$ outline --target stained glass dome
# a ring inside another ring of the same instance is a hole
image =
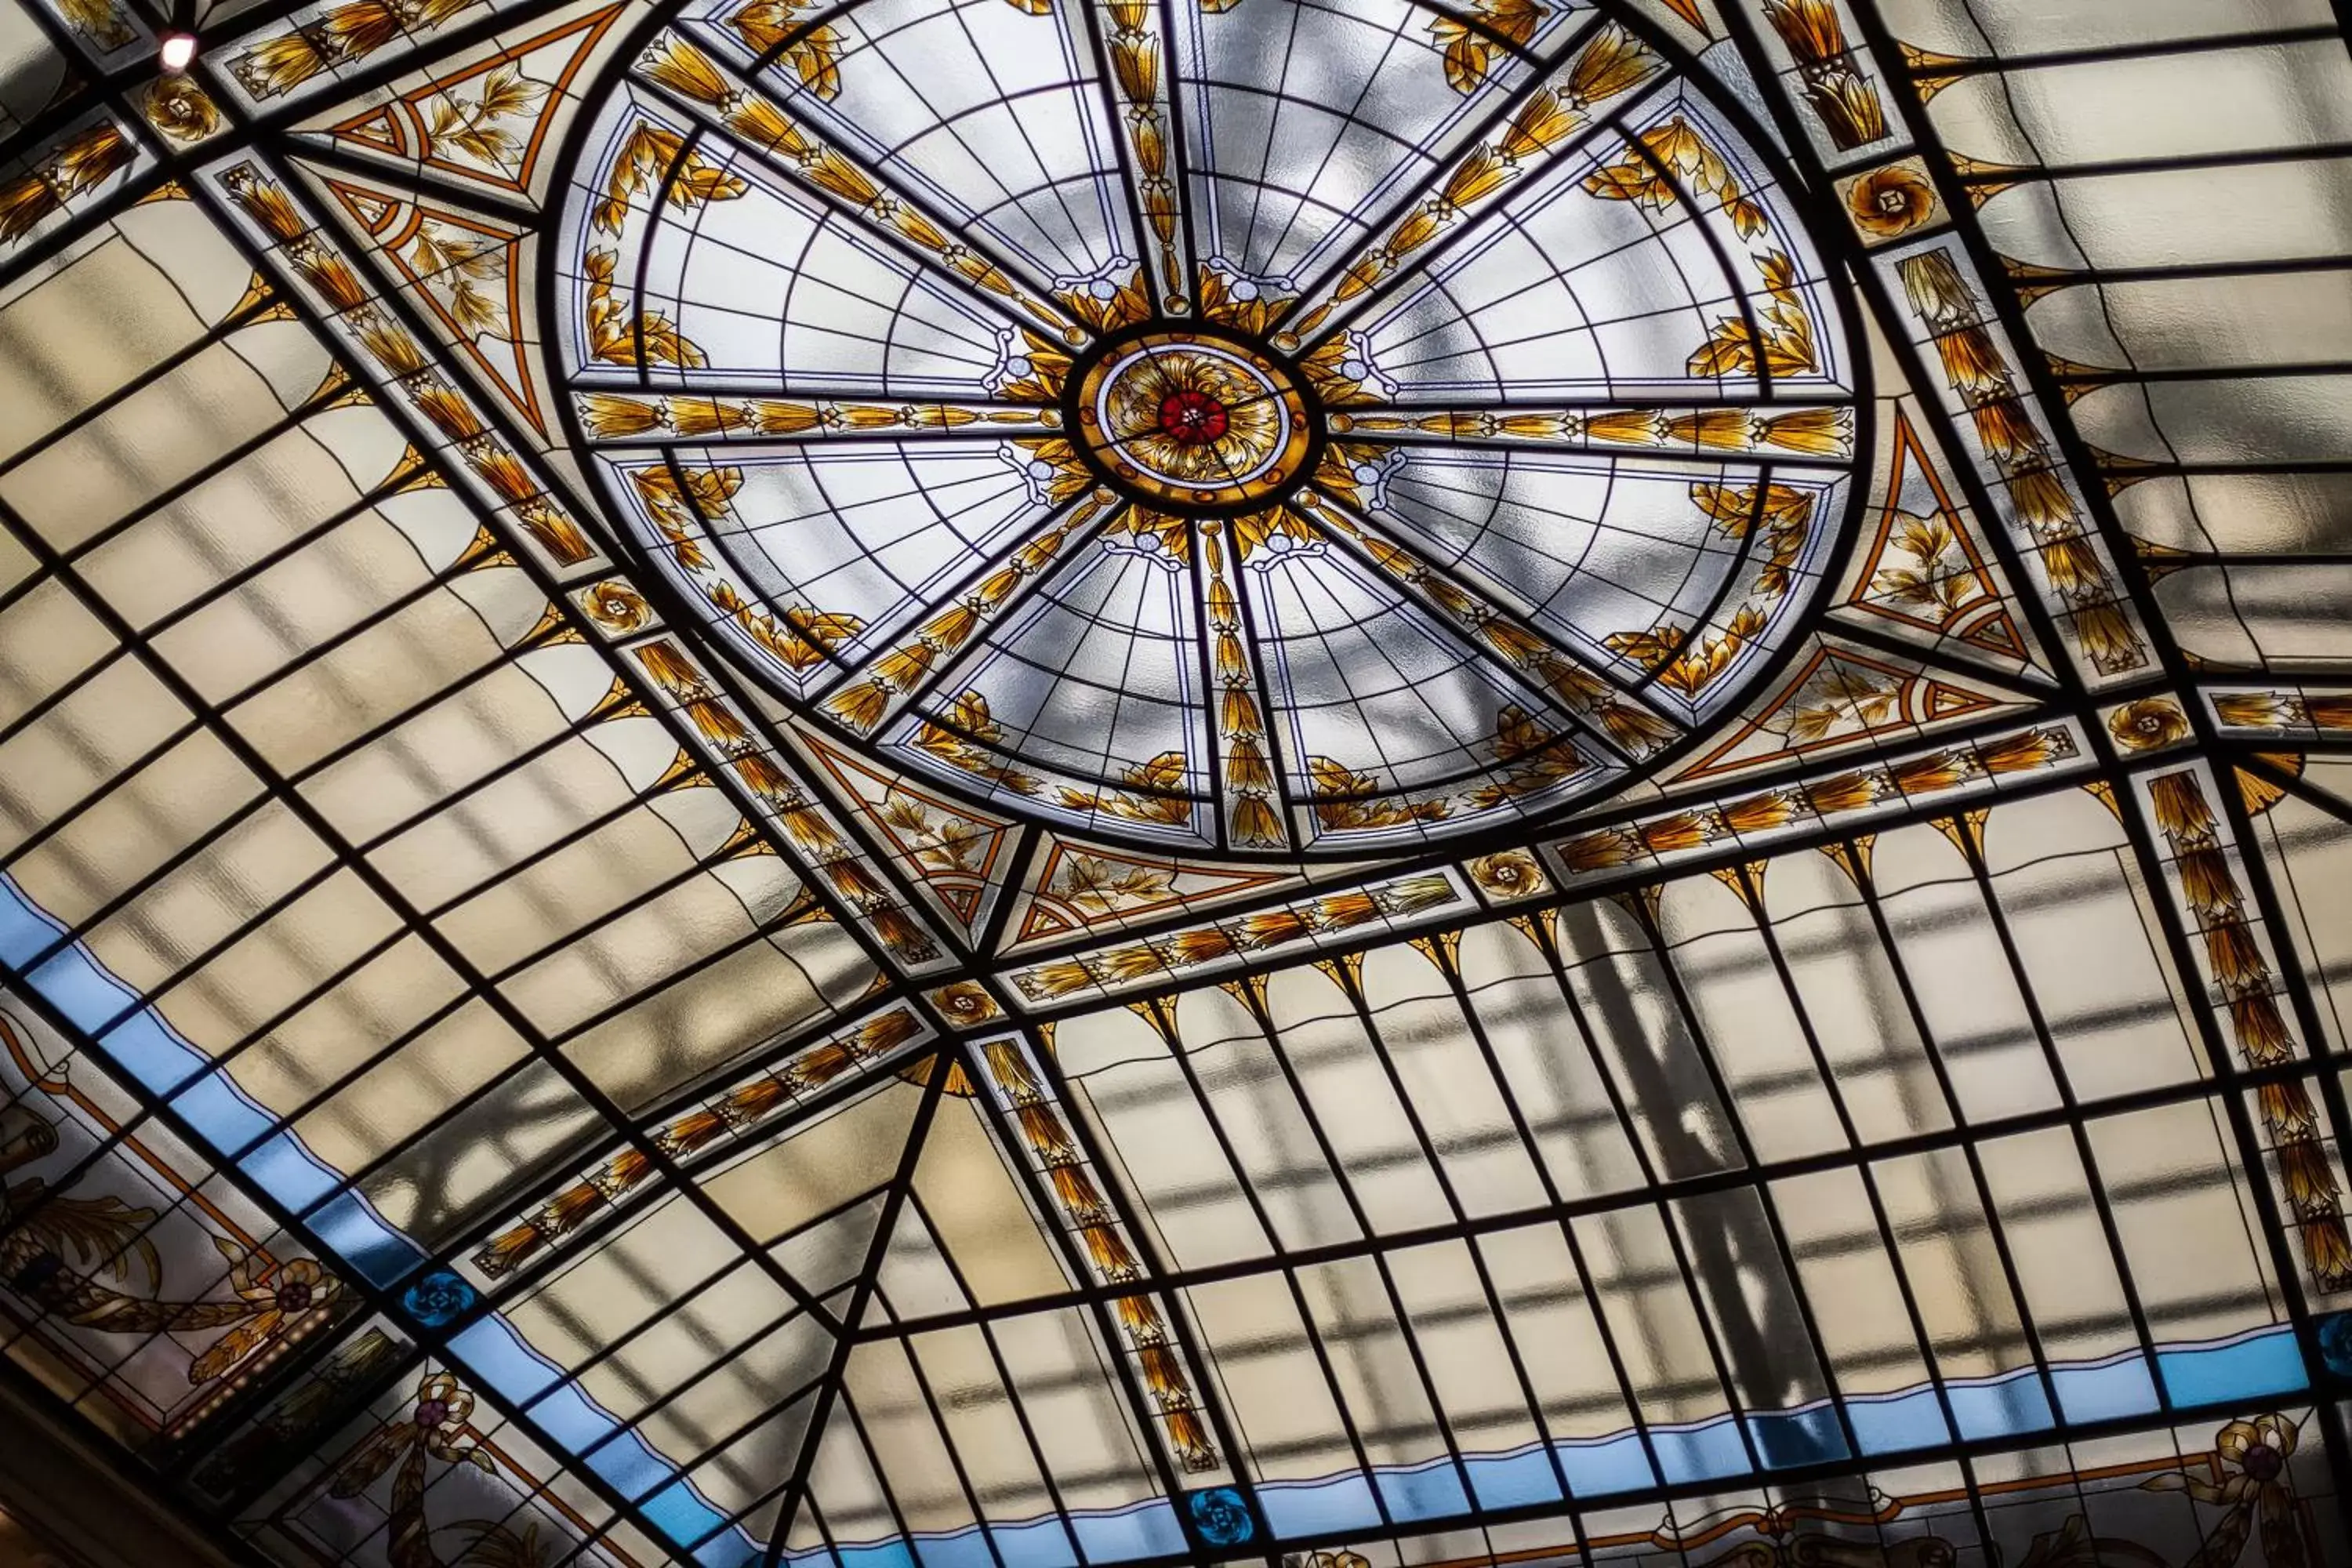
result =
[[[861,752],[1007,809],[1145,846],[1213,851],[1357,853],[1496,826],[1625,785],[1672,754],[1769,668],[1822,584],[1851,508],[1856,357],[1836,295],[1766,155],[1635,35],[1598,13],[1531,6],[1503,38],[1406,5],[1347,13],[1233,6],[1162,38],[1146,6],[1111,10],[1073,31],[1043,7],[947,12],[908,3],[793,39],[766,11],[683,13],[635,56],[583,142],[562,221],[575,331],[557,356],[619,529],[767,683]]]
[[[2352,1001],[2352,53],[2330,0],[0,0],[0,1526],[79,1563],[347,1568],[2314,1568],[2352,1562],[2352,1238],[2345,1219]]]

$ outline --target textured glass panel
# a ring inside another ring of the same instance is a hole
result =
[[[1592,1051],[1588,1047],[1559,984],[1534,942],[1516,927],[1492,921],[1464,932],[1460,960],[1473,1010],[1501,1076],[1503,1089],[1525,1126],[1553,1191],[1565,1198],[1632,1189],[1643,1180],[1639,1163]]]
[[[2346,107],[2352,74],[2341,50],[2323,42],[2103,60],[1988,77],[1937,97],[1933,118],[1953,144],[2009,163],[2045,163],[2057,167],[2123,158],[2159,158],[2345,140],[2352,121]]]
[[[2032,1364],[2024,1317],[2009,1282],[2006,1237],[1982,1205],[1977,1169],[1960,1151],[1940,1151],[1877,1163],[1873,1167],[1894,1230],[1896,1256],[1926,1328],[1939,1370],[1948,1378],[1982,1377]]]
[[[933,1415],[917,1371],[904,1346],[887,1343],[861,1346],[851,1353],[844,1389],[857,1409],[859,1429],[905,1528],[919,1531],[950,1531],[973,1522],[972,1510],[942,1428]]]
[[[1581,1285],[1566,1232],[1546,1225],[1478,1237],[1475,1245],[1502,1306],[1504,1323],[1536,1393],[1544,1421],[1556,1438],[1590,1437],[1618,1432],[1632,1425],[1622,1385],[1613,1373],[1603,1325]]]
[[[1249,1441],[1257,1474],[1264,1479],[1316,1478],[1355,1468],[1359,1462],[1343,1432],[1341,1412],[1286,1279],[1279,1275],[1252,1277],[1196,1288],[1185,1294],[1236,1421]]]
[[[46,839],[11,861],[8,873],[56,919],[78,923],[115,898],[146,882],[175,856],[252,805],[263,787],[215,736],[201,731],[180,741],[141,766],[125,770]]]
[[[2247,1196],[2231,1173],[2236,1150],[2222,1106],[2194,1103],[2091,1121],[2087,1130],[2095,1159],[2109,1194],[2126,1265],[2155,1338],[2158,1342],[2218,1339],[2274,1319],[2268,1260]]]
[[[673,1282],[680,1299],[675,1310],[625,1334],[606,1334],[597,1347],[604,1358],[582,1373],[583,1384],[602,1406],[621,1419],[629,1419],[693,1380],[706,1376],[737,1350],[751,1342],[793,1310],[790,1296],[755,1267],[739,1264],[715,1281],[677,1278]],[[793,1392],[771,1384],[769,1393],[780,1396]],[[561,1301],[549,1301],[551,1311],[562,1312]],[[532,1343],[545,1351],[541,1337],[533,1333]]]
[[[1383,1258],[1404,1312],[1413,1347],[1427,1368],[1450,1433],[1465,1456],[1515,1451],[1540,1435],[1511,1351],[1489,1302],[1484,1271],[1466,1243],[1454,1242],[1389,1253]],[[1483,1500],[1520,1500],[1520,1486],[1494,1477],[1475,1464],[1468,1470],[1471,1489]]]
[[[1912,1325],[1897,1266],[1864,1176],[1853,1171],[1837,1171],[1776,1181],[1770,1187],[1771,1205],[1796,1263],[1798,1279],[1840,1391],[1847,1395],[1897,1393],[1927,1382],[1928,1368]],[[1897,1429],[1913,1444],[1937,1439],[1945,1431],[1940,1415],[1930,1418],[1923,1412],[1902,1420]]]
[[[5,449],[13,455],[101,396],[125,386],[194,338],[205,324],[176,290],[170,276],[119,236],[97,247],[74,267],[9,300],[0,319],[13,351],[3,357],[10,371],[1,382]],[[192,225],[196,241],[226,249],[209,224]]]
[[[2057,12],[2020,0],[1887,0],[1881,7],[1902,36],[1938,49],[1966,54],[1992,50],[2006,56],[2225,36],[2240,31],[2256,32],[2326,21],[2328,13],[2323,0],[2249,0],[2222,8],[2194,0],[2089,0]]]
[[[1669,1240],[1664,1217],[1651,1208],[1633,1208],[1576,1220],[1571,1226],[1585,1254],[1599,1306],[1618,1350],[1640,1418],[1653,1422],[1696,1420],[1716,1415],[1728,1408],[1712,1346],[1702,1325],[1696,1284],[1686,1277]]]
[[[944,1255],[966,1288],[980,1300],[994,1302],[1045,1294],[1066,1284],[1066,1271],[1016,1181],[1007,1152],[991,1139],[978,1114],[966,1102],[951,1101],[942,1106],[926,1137],[911,1185]]]
[[[1594,955],[1569,971],[1570,995],[1599,1041],[1603,1070],[1615,1079],[1628,1116],[1641,1137],[1650,1176],[1681,1176],[1741,1163],[1736,1134],[1673,997],[1658,958],[1601,906],[1582,905],[1562,910],[1559,924],[1565,948]]]
[[[1985,1173],[2042,1348],[2053,1362],[2096,1359],[2137,1345],[2137,1333],[2087,1173],[2070,1134],[2061,1130],[2001,1138],[1983,1148]]]
[[[1992,882],[2001,912],[2010,923],[2019,962],[2070,1088],[2084,1099],[2191,1076],[2200,1068],[2156,950],[2157,933],[2134,874],[2119,858],[2083,854],[2040,859],[1998,874]],[[2069,830],[2078,843],[2120,836],[2120,828],[2102,806],[2085,795],[2068,799],[2065,823],[2037,825],[2036,833]],[[1998,839],[1989,834],[1988,852],[1997,852]]]
[[[1219,1131],[1158,1033],[1138,1015],[1122,1009],[1066,1023],[1056,1030],[1057,1055],[1071,1076],[1074,1096],[1105,1140],[1161,1245],[1178,1266],[1198,1267],[1265,1253],[1268,1246],[1251,1201],[1217,1141]]]
[[[851,1104],[764,1151],[729,1165],[702,1183],[713,1199],[757,1241],[772,1240],[887,1180],[897,1168],[919,1096],[904,1085],[894,1085]]]
[[[1348,1194],[1282,1070],[1281,1061],[1238,1005],[1222,993],[1203,991],[1188,994],[1178,1004],[1187,1042],[1219,1038],[1212,1030],[1246,1030],[1194,1053],[1194,1070],[1199,1073],[1209,1109],[1230,1142],[1243,1179],[1259,1197],[1277,1243],[1296,1247],[1361,1235]]]
[[[552,1069],[532,1062],[464,1104],[375,1169],[362,1184],[369,1202],[391,1223],[428,1244],[442,1239],[478,1213],[484,1205],[598,1124],[593,1112]]]
[[[1672,950],[1673,969],[1688,999],[1692,1021],[1707,1044],[1732,1100],[1747,1145],[1759,1160],[1769,1162],[1819,1152],[1846,1142],[1804,1030],[1762,940],[1730,890],[1711,879],[1681,883],[1663,921]],[[1710,917],[1741,924],[1709,932],[1705,926]],[[1692,929],[1705,933],[1684,939],[1681,933]]]
[[[1158,1490],[1127,1407],[1085,1317],[1076,1311],[1036,1312],[1004,1320],[991,1328],[990,1338],[1006,1365],[1016,1397],[1046,1458],[1047,1468],[1069,1508],[1117,1508]]]
[[[975,1327],[918,1336],[909,1342],[915,1363],[936,1402],[949,1443],[965,1467],[971,1490],[989,1518],[1024,1521],[1053,1511],[1053,1499],[1043,1478],[1030,1432],[1025,1428],[987,1335]]]

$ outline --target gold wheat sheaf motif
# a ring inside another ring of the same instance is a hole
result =
[[[1672,723],[1620,696],[1599,679],[1562,655],[1530,628],[1476,593],[1443,578],[1420,556],[1360,528],[1346,515],[1326,507],[1319,514],[1322,522],[1352,539],[1383,573],[1414,589],[1426,604],[1525,676],[1543,693],[1570,712],[1592,721],[1616,747],[1635,759],[1649,756],[1669,742],[1678,731]],[[1328,774],[1328,788],[1318,784],[1313,792],[1319,795],[1359,795],[1364,791],[1339,786],[1336,774]],[[1349,826],[1394,826],[1398,823],[1361,823]],[[1437,811],[1421,816],[1445,815],[1443,802]]]
[[[1073,541],[1085,537],[1087,527],[1111,503],[1105,495],[1089,496],[1046,531],[1021,545],[1005,562],[919,627],[914,637],[883,655],[862,678],[850,681],[825,700],[824,710],[861,731],[870,732],[883,721],[894,699],[915,689],[941,660],[963,648],[1013,598],[1023,584],[1035,579],[1058,560]],[[966,754],[952,734],[928,723],[917,743],[921,749],[957,766]],[[965,710],[964,718],[992,730],[983,701]]]
[[[2018,522],[2029,534],[2052,591],[2066,605],[2065,618],[2096,670],[2112,674],[2145,666],[2147,653],[2068,487],[2059,474],[2050,442],[2028,411],[2004,353],[1986,326],[1982,305],[1972,285],[1948,251],[1931,250],[1902,259],[1897,270],[1911,307],[1927,329],[1947,380],[1962,403],[1988,460],[2005,479]]]
[[[1766,289],[1761,310],[1717,319],[1706,342],[1689,355],[1686,367],[1693,375],[1717,378],[1743,374],[1784,378],[1813,374],[1821,369],[1811,314],[1793,260],[1774,238],[1766,206],[1746,187],[1729,162],[1685,115],[1677,113],[1628,138],[1623,155],[1583,179],[1582,189],[1598,199],[1624,202],[1658,210],[1701,196],[1711,197],[1738,238],[1750,246],[1750,254]],[[1726,423],[1724,436],[1736,428]]]
[[[1458,895],[1447,876],[1430,872],[1220,921],[1148,941],[1114,945],[1077,957],[1042,963],[1013,974],[1013,984],[1032,1002],[1045,1003],[1091,988],[1114,989],[1234,957],[1265,952],[1314,937],[1337,935],[1382,920],[1403,919],[1454,902]]]
[[[1850,408],[1827,406],[1772,414],[1733,407],[1682,411],[1634,408],[1591,413],[1474,409],[1418,413],[1334,413],[1330,424],[1336,433],[1389,434],[1412,432],[1465,439],[1577,442],[1653,448],[1688,447],[1696,450],[1747,453],[1770,449],[1813,457],[1851,457],[1853,414]]]
[[[111,123],[99,123],[70,135],[43,157],[32,171],[0,183],[0,245],[19,242],[45,219],[63,210],[74,198],[89,192],[131,165],[136,156],[134,145],[121,129]]]
[[[1881,140],[1888,134],[1884,105],[1874,85],[1847,42],[1833,0],[1764,0],[1764,14],[1798,64],[1802,98],[1840,151],[1851,151]]]
[[[1698,636],[1667,620],[1647,628],[1610,634],[1603,645],[1651,672],[1659,684],[1687,700],[1696,700],[1733,666],[1739,655],[1769,629],[1772,611],[1789,595],[1811,532],[1816,497],[1813,492],[1775,483],[1742,489],[1710,482],[1692,486],[1691,498],[1727,538],[1740,542],[1760,523],[1765,548],[1748,594],[1719,629]]]
[[[1154,28],[1154,0],[1101,0],[1111,24],[1107,44],[1134,165],[1131,178],[1136,202],[1155,248],[1165,307],[1177,312],[1187,309],[1183,264],[1178,247],[1179,212],[1176,188],[1171,178],[1167,118],[1163,108],[1161,42]]]
[[[2151,813],[2174,858],[2173,872],[2226,1009],[2231,1033],[2247,1068],[2282,1067],[2297,1059],[2297,1044],[2278,1006],[2279,986],[2252,925],[2222,831],[2196,771],[2185,769],[2156,775],[2147,782]],[[2347,1239],[2336,1177],[2325,1151],[2319,1119],[2304,1081],[2291,1079],[2263,1085],[2256,1096],[2313,1277],[2322,1290],[2352,1289],[2352,1239]]]
[[[559,565],[572,565],[591,559],[595,552],[581,528],[537,482],[514,451],[483,422],[466,395],[442,377],[425,349],[376,302],[352,266],[302,216],[284,189],[250,164],[238,164],[217,176],[234,203],[254,221],[282,258],[332,310],[340,327],[398,388],[416,411],[450,443],[466,465],[539,546]]]
[[[1906,760],[1850,770],[1797,784],[1758,792],[1709,806],[1694,807],[1561,840],[1554,849],[1570,876],[1588,876],[1796,826],[1890,802],[1907,801],[1947,792],[1972,782],[2041,770],[2078,755],[2073,735],[2063,729],[2043,726],[1967,746],[1947,748]]]
[[[690,579],[719,619],[735,626],[743,637],[795,674],[804,674],[828,660],[835,647],[865,628],[861,617],[802,604],[770,611],[714,566],[703,544],[703,526],[730,514],[733,498],[744,481],[741,468],[672,463],[631,469],[627,475],[677,565]]]
[[[437,28],[480,0],[347,0],[279,35],[253,45],[234,58],[228,69],[257,100],[282,96],[332,68],[362,60],[400,39]]]
[[[782,46],[783,63],[790,68],[803,87],[821,100],[835,99],[841,88],[840,61],[842,47],[840,35],[831,25],[803,22],[803,14],[822,8],[818,0],[756,0],[727,16],[724,22],[755,52],[765,55]]]
[[[891,892],[885,879],[854,849],[832,816],[770,752],[760,750],[750,728],[720,701],[718,693],[677,644],[659,638],[631,649],[656,687],[694,723],[720,765],[760,802],[811,869],[896,956],[911,964],[937,957],[936,943]],[[819,904],[800,908],[793,918],[827,919]],[[746,739],[739,742],[719,739],[740,731]],[[682,752],[678,767],[688,765]]]
[[[2222,724],[2233,728],[2265,730],[2310,729],[2324,732],[2352,732],[2352,695],[2284,690],[2258,692],[2231,692],[2214,695],[2215,713]]]
[[[1008,1038],[983,1042],[974,1054],[983,1073],[1009,1108],[1024,1144],[1102,1284],[1118,1286],[1139,1280],[1144,1272],[1117,1208],[1102,1192],[1092,1169],[1063,1119],[1058,1100],[1033,1069],[1021,1045]],[[1158,1413],[1169,1452],[1187,1473],[1213,1468],[1219,1462],[1183,1361],[1159,1303],[1149,1295],[1121,1295],[1112,1302],[1113,1313],[1135,1354],[1137,1368]]]
[[[985,256],[946,233],[905,201],[887,192],[856,164],[765,97],[731,84],[708,55],[676,34],[663,34],[640,57],[636,69],[646,79],[713,111],[728,131],[755,148],[775,155],[790,176],[857,210],[866,219],[929,255],[934,262],[965,281],[1018,305],[1041,322],[1076,341],[1084,335],[1052,305],[1035,299]],[[708,178],[733,180],[709,169]],[[693,205],[712,197],[698,191]],[[689,163],[688,175],[700,173]]]
[[[660,431],[693,440],[736,437],[778,437],[955,429],[981,423],[1024,428],[1054,426],[1059,416],[1050,409],[975,407],[944,403],[866,404],[823,399],[677,395],[641,396],[606,393],[582,393],[576,400],[587,433],[600,440],[625,439]]]
[[[1206,618],[1211,637],[1212,669],[1218,689],[1214,712],[1222,754],[1229,830],[1235,845],[1246,847],[1276,847],[1288,842],[1276,800],[1276,783],[1268,751],[1269,734],[1260,693],[1261,675],[1250,648],[1222,529],[1204,524],[1201,542]],[[1252,540],[1268,538],[1279,521],[1261,514],[1235,521],[1234,545],[1244,560]]]
[[[767,1118],[915,1038],[920,1026],[911,1013],[901,1010],[886,1014],[836,1037],[802,1050],[780,1067],[726,1091],[704,1108],[674,1119],[651,1131],[652,1142],[671,1159],[682,1159],[709,1148],[723,1137],[748,1132]],[[641,1150],[624,1151],[528,1211],[520,1223],[496,1235],[475,1254],[473,1261],[491,1279],[503,1278],[644,1184],[656,1170],[655,1163]]]
[[[1497,38],[1523,47],[1531,41],[1542,19],[1552,14],[1552,7],[1537,0],[1475,0],[1468,9],[1473,21],[1447,16],[1431,21],[1427,32],[1442,49],[1443,68],[1449,88],[1466,97],[1485,84],[1502,47]]]

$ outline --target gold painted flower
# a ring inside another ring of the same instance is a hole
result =
[[[1532,856],[1522,850],[1509,850],[1469,860],[1467,868],[1475,883],[1493,898],[1506,900],[1527,897],[1547,890],[1549,880]]]
[[[195,142],[216,132],[221,123],[218,110],[196,81],[185,76],[163,76],[150,84],[145,94],[144,115],[154,127],[177,142]]]
[[[2152,697],[2128,703],[2109,715],[2108,728],[2118,743],[2127,751],[2141,752],[2163,748],[2179,741],[2188,734],[2188,721],[2177,704],[2168,697]]]
[[[1880,168],[1858,177],[1846,190],[1847,205],[1853,221],[1865,235],[1881,239],[1895,237],[1920,226],[1933,216],[1937,201],[1929,181],[1913,165],[1899,163]]]
[[[617,635],[637,630],[646,625],[650,613],[646,602],[635,589],[625,583],[609,580],[594,584],[583,594],[582,602],[588,614],[605,631]]]
[[[1111,380],[1105,432],[1118,452],[1163,481],[1219,489],[1264,468],[1285,437],[1284,406],[1265,384],[1236,362],[1221,355],[1175,348],[1137,356]]]
[[[1001,1009],[983,988],[972,982],[960,982],[940,988],[929,994],[929,999],[950,1025],[969,1025],[983,1023],[1001,1016]]]

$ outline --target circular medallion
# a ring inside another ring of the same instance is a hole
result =
[[[1115,486],[1148,505],[1220,510],[1256,507],[1289,489],[1302,475],[1312,443],[1311,405],[1288,372],[1262,348],[1196,331],[1157,330],[1129,336],[1108,346],[1076,379],[1074,426],[1089,458]]]
[[[1470,48],[1442,5],[1402,22],[1302,0],[1160,7],[941,6],[926,0],[839,0],[820,29],[777,31],[771,0],[665,8],[602,89],[561,174],[550,369],[622,552],[667,587],[608,636],[698,641],[762,680],[840,785],[923,821],[917,795],[1167,857],[1370,858],[1524,825],[1661,779],[1745,765],[1799,714],[1817,727],[1874,700],[1840,665],[1768,709],[1757,689],[1803,637],[1852,534],[1869,386],[1832,262],[1744,113],[1688,79],[1631,5],[1532,5],[1511,49]],[[924,841],[909,856],[956,858],[961,845]],[[753,745],[712,716],[718,744]],[[1288,39],[1269,78],[1268,27]]]

